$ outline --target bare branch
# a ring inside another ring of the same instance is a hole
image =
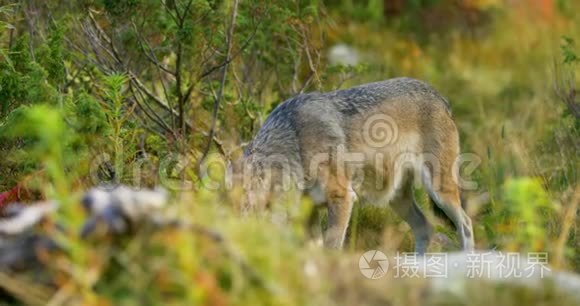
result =
[[[213,139],[215,132],[215,127],[220,103],[223,96],[223,92],[225,87],[225,83],[227,78],[227,74],[228,66],[230,61],[231,51],[234,38],[234,32],[237,15],[239,0],[234,0],[229,28],[226,37],[227,52],[226,55],[225,64],[223,68],[220,86],[217,98],[215,99],[214,104],[211,124],[209,132],[209,140],[200,158],[197,163],[196,168],[197,172],[200,166],[206,158],[211,146],[211,140]]]
[[[255,26],[254,30],[250,36],[238,50],[231,56],[226,56],[226,60],[220,64],[212,67],[203,72],[199,77],[198,75],[198,80],[200,80],[206,77],[214,72],[219,69],[227,65],[247,48],[255,36],[260,25],[261,21]]]
[[[182,72],[183,50],[183,45],[180,39],[176,37],[177,47],[176,55],[175,72],[176,86],[177,90],[178,112],[179,127],[183,133],[185,129],[185,105],[186,101],[185,97],[190,96],[182,92],[183,78]],[[186,18],[190,10],[193,0],[190,0],[186,5],[182,15],[180,15],[177,5],[174,8],[178,21],[177,25],[181,31],[184,27]],[[193,84],[189,85],[192,86]]]
[[[144,98],[142,92],[141,92],[137,90],[132,86],[130,86],[130,89],[133,95],[135,103],[136,103],[143,112],[148,117],[155,123],[165,130],[166,131],[170,133],[172,133],[172,129],[165,122],[147,103],[142,103],[145,105],[143,105],[139,102],[139,98],[138,95],[141,95],[142,100]]]
[[[145,38],[141,35],[139,30],[134,22],[132,22],[133,27],[139,38],[139,43],[143,51],[146,56],[157,68],[157,69],[165,98],[169,107],[172,108],[174,107],[171,105],[171,98],[168,92],[167,87],[165,83],[164,77],[162,72],[166,72],[175,77],[175,72],[166,67],[159,62],[152,48]],[[175,117],[171,116],[172,127],[175,128]],[[145,44],[149,50],[150,56],[147,51],[142,44]]]
[[[176,72],[170,69],[158,61],[158,60],[153,50],[153,49],[147,41],[140,33],[140,32],[134,22],[132,22],[133,28],[139,39],[138,40],[139,45],[141,48],[146,58],[154,65],[161,70],[173,76],[175,76]]]
[[[174,10],[177,18],[179,21],[181,27],[186,18],[190,8],[193,2],[193,0],[189,0],[189,2],[187,3],[182,15],[179,14],[179,10],[177,5],[175,5]]]
[[[166,1],[161,1],[169,16],[173,19],[175,23],[178,23],[178,20],[176,16],[174,14],[173,16],[172,9],[167,5],[167,1],[165,0]]]
[[[34,41],[35,31],[34,32],[35,26],[31,14],[28,9],[31,9],[32,2],[30,1],[29,0],[26,6],[28,8],[23,8],[22,12],[23,11],[27,25],[29,33],[29,50],[31,58],[35,61],[35,54],[33,45]]]
[[[146,87],[132,72],[128,71],[128,75],[130,79],[135,85],[141,91],[159,106],[167,111],[172,115],[177,116],[179,115],[176,110],[173,109],[166,104],[162,99],[157,96]],[[185,122],[186,126],[191,129],[191,124],[187,122]]]

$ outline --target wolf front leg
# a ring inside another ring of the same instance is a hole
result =
[[[329,175],[326,181],[325,187],[328,209],[328,227],[324,236],[324,245],[326,248],[337,249],[342,249],[352,210],[353,202],[354,199],[351,190],[350,182],[345,176]]]

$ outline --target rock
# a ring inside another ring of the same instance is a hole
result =
[[[132,228],[141,223],[148,222],[155,222],[162,219],[161,212],[167,203],[168,199],[168,193],[163,189],[159,188],[152,190],[143,189],[139,190],[124,186],[119,186],[112,189],[108,189],[96,187],[86,192],[82,200],[82,204],[89,215],[87,221],[81,231],[81,236],[85,237],[93,232],[99,222],[104,222],[109,233],[116,234],[126,233]]]
[[[56,210],[57,206],[55,202],[40,202],[30,204],[12,203],[3,207],[0,216],[0,271],[18,271],[29,270],[40,267],[41,263],[38,257],[39,252],[57,249],[57,245],[51,239],[44,235],[37,233],[37,227],[48,215]]]
[[[41,202],[30,204],[12,203],[4,206],[0,215],[0,235],[4,236],[9,235],[19,235],[31,229],[35,226],[45,217],[50,213],[56,210],[57,206],[54,202]]]
[[[329,64],[334,65],[355,66],[360,63],[360,57],[358,51],[352,47],[341,43],[342,44],[337,44],[331,47],[328,52]]]

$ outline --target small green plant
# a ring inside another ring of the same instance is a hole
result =
[[[572,64],[580,61],[580,59],[577,55],[574,47],[575,43],[573,39],[569,37],[563,35],[562,39],[562,43],[560,46],[563,58],[563,63],[566,64]]]
[[[109,142],[108,149],[104,152],[112,154],[113,164],[113,175],[112,179],[117,183],[122,182],[126,174],[127,166],[135,158],[136,148],[136,136],[139,130],[136,127],[133,121],[133,112],[136,106],[127,103],[125,94],[127,81],[127,76],[120,74],[114,74],[104,77],[100,89],[100,94],[102,99],[108,126],[110,127],[110,133],[105,135]]]
[[[557,207],[553,201],[551,200],[538,179],[526,177],[508,179],[504,184],[502,189],[503,195],[503,208],[504,220],[499,228],[504,231],[506,247],[522,251],[536,251],[545,250],[553,234],[547,227],[551,215],[555,212]]]

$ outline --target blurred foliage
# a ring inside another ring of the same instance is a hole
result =
[[[445,301],[428,302],[410,294],[408,284],[389,284],[391,291],[361,282],[358,270],[345,263],[370,248],[411,251],[413,243],[409,228],[388,210],[374,206],[356,207],[344,254],[326,253],[310,245],[305,230],[306,216],[313,206],[305,199],[301,208],[290,208],[282,202],[273,213],[292,215],[280,224],[258,217],[242,221],[233,211],[242,196],[237,192],[210,191],[200,187],[207,183],[192,170],[210,140],[213,159],[235,160],[269,113],[278,103],[299,92],[330,90],[398,76],[410,76],[428,81],[449,99],[462,137],[462,151],[476,154],[483,162],[472,176],[479,188],[465,192],[474,224],[477,247],[516,251],[545,251],[564,255],[563,267],[580,272],[580,227],[577,210],[570,214],[576,218],[563,218],[579,197],[580,121],[570,106],[577,101],[579,64],[577,44],[580,33],[577,0],[532,1],[529,6],[497,0],[449,1],[445,0],[381,1],[375,0],[239,1],[180,0],[87,0],[79,1],[42,1],[0,2],[0,192],[35,177],[35,187],[67,204],[76,203],[79,191],[98,182],[119,182],[137,185],[159,185],[159,162],[173,152],[186,157],[185,170],[175,161],[171,178],[195,180],[193,191],[182,196],[175,205],[180,215],[223,233],[227,246],[191,231],[144,232],[122,241],[84,242],[74,235],[83,214],[77,205],[65,205],[58,219],[66,229],[56,235],[67,251],[54,265],[59,293],[54,298],[63,298],[67,304],[107,305],[160,304],[260,305],[329,304],[450,304]],[[532,302],[536,296],[552,304],[561,303],[535,292],[509,291],[512,295],[490,290],[470,301],[511,305],[519,296]],[[327,51],[339,43],[358,51],[360,62],[354,65],[330,64]],[[440,238],[432,244],[432,250],[449,250],[457,248],[452,228],[438,222],[436,228]],[[239,257],[250,264],[261,279],[257,281],[238,263]],[[215,107],[216,115],[215,139],[208,139]],[[314,270],[310,266],[312,257],[326,264]],[[419,203],[427,209],[427,198],[418,191]],[[553,87],[560,82],[566,85],[561,94]]]
[[[556,208],[543,188],[539,180],[528,178],[522,178],[518,179],[510,179],[505,182],[503,188],[503,204],[505,207],[505,212],[503,224],[496,224],[499,234],[502,240],[509,244],[503,248],[518,250],[533,251],[538,252],[542,250],[548,249],[547,244],[554,239],[545,229],[549,225],[547,222],[550,218],[545,217],[553,215]],[[509,246],[510,240],[517,246]]]
[[[564,36],[562,45],[560,46],[564,58],[563,61],[564,64],[572,64],[580,60],[578,57],[574,48],[574,41],[571,37]]]

